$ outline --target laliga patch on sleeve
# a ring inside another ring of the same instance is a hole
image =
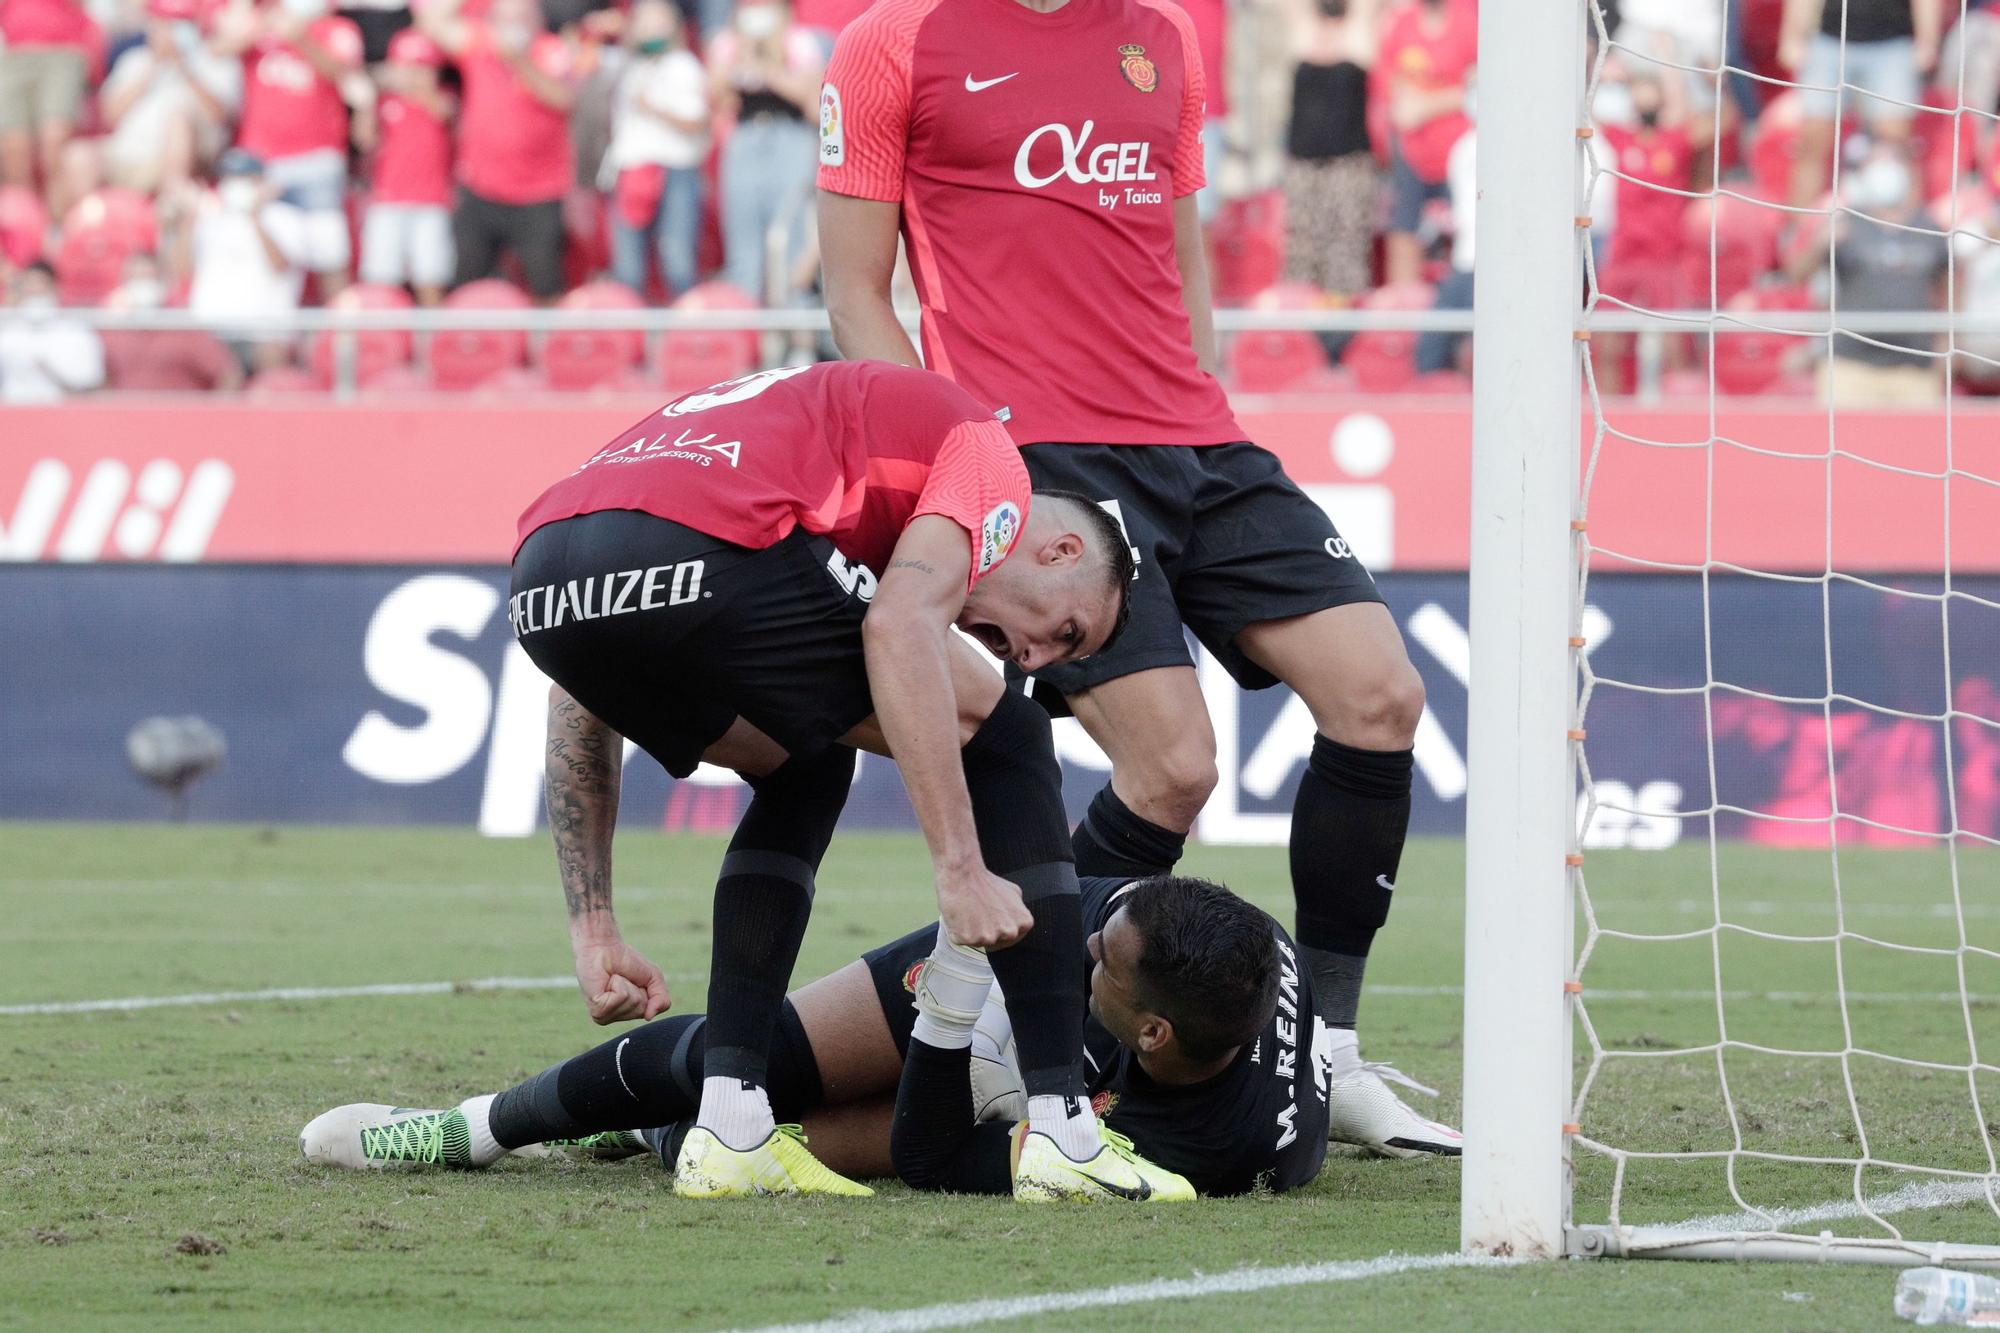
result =
[[[975,574],[984,574],[1006,557],[1020,533],[1021,525],[1021,509],[1011,501],[1003,501],[988,512],[982,520]]]
[[[828,83],[823,85],[820,102],[820,164],[827,167],[841,167],[845,161],[844,138],[844,121],[840,93],[835,85]]]

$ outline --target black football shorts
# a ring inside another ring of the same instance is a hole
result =
[[[1245,689],[1263,689],[1278,681],[1239,652],[1235,640],[1243,627],[1353,603],[1382,601],[1373,579],[1322,509],[1285,474],[1275,455],[1249,442],[1204,446],[1041,443],[1020,450],[1035,487],[1076,491],[1110,508],[1128,534],[1138,560],[1130,624],[1109,651],[1036,673],[1038,682],[1067,695],[1150,668],[1192,665],[1183,623]]]
[[[598,718],[651,754],[677,779],[692,773],[703,753],[740,715],[794,754],[811,753],[836,740],[872,713],[860,628],[874,576],[846,561],[826,539],[797,531],[765,550],[750,550],[641,511],[609,510],[559,520],[533,532],[514,558],[509,616],[519,642],[534,663]]]

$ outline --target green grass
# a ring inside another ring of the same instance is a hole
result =
[[[238,1004],[63,1016],[0,1016],[0,1327],[646,1325],[724,1328],[1262,1266],[1455,1249],[1458,1169],[1449,1162],[1379,1162],[1336,1152],[1308,1190],[1169,1210],[1022,1210],[1007,1201],[927,1198],[889,1186],[876,1199],[707,1206],[674,1200],[655,1165],[516,1162],[471,1175],[335,1175],[299,1161],[297,1127],[324,1107],[361,1098],[433,1104],[505,1085],[598,1039],[574,994],[545,991]],[[443,832],[0,825],[0,1004],[228,990],[565,974],[569,965],[547,847]],[[1673,1320],[1734,1329],[1879,1327],[1887,1323],[1892,1272],[1872,1267],[1602,1263],[1437,1272],[1038,1318],[1036,1327],[1239,1325],[1638,1329]],[[1585,1113],[1586,1133],[1633,1149],[1726,1146],[1732,1135],[1714,1055],[1657,1056],[1719,1038],[1711,985],[1719,955],[1731,1038],[1793,1050],[1842,1047],[1841,1008],[1825,999],[1836,946],[1773,943],[1726,932],[1720,944],[1601,941],[1585,978],[1592,1017],[1609,1057]],[[1839,946],[1850,993],[1854,1045],[1953,1063],[1967,1060],[1966,1012],[1922,995],[1958,989],[1954,962],[1887,946],[1951,946],[1958,934],[1942,860],[1920,853],[1843,854],[1847,928],[1885,942]],[[1439,1114],[1458,1114],[1462,847],[1414,844],[1371,969],[1364,1049],[1446,1089]],[[678,1008],[700,1007],[714,841],[637,833],[620,837],[620,914],[628,934],[668,970]],[[929,916],[922,848],[908,837],[843,837],[830,857],[799,975],[818,975]],[[1837,1061],[1729,1052],[1725,1066],[1746,1146],[1853,1157],[1855,1128]],[[1983,1170],[1986,1139],[1962,1075],[1854,1061],[1872,1150]],[[1648,934],[1699,930],[1713,922],[1705,848],[1591,855],[1591,888],[1601,927]],[[1832,932],[1833,889],[1824,855],[1731,849],[1723,859],[1724,916],[1775,933]],[[1733,1208],[1720,1168],[1657,1167],[1630,1173],[1624,1217],[1659,1222]],[[1198,848],[1186,863],[1281,911],[1288,897],[1282,852]],[[1777,1166],[1738,1173],[1746,1198],[1802,1205],[1848,1194],[1851,1171]],[[1971,943],[2000,944],[2000,880],[1990,859],[1961,867]],[[1990,1210],[1897,1217],[1912,1235],[2000,1242]],[[1604,1216],[1609,1167],[1580,1162],[1577,1215]],[[1985,998],[1971,1006],[1973,1035],[2000,1041],[2000,1008]],[[1968,962],[1971,989],[2000,996],[2000,969]]]

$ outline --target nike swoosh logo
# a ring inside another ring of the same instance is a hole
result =
[[[1149,1182],[1142,1180],[1137,1188],[1126,1187],[1114,1184],[1078,1169],[1077,1174],[1083,1178],[1092,1182],[1113,1196],[1135,1202],[1144,1202],[1151,1198],[1153,1192]]]
[[[967,92],[978,92],[1004,82],[1018,75],[1018,71],[1009,74],[986,80],[975,80],[969,73],[966,77],[964,86]]]
[[[1395,884],[1385,875],[1378,875],[1376,878],[1377,885],[1386,891],[1394,892]]]

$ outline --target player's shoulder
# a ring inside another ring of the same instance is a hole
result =
[[[863,52],[907,58],[915,43],[919,28],[945,0],[877,0],[869,8],[842,29],[836,41],[836,52],[852,57]]]
[[[1189,50],[1199,49],[1193,20],[1185,8],[1174,0],[1120,0],[1135,15],[1151,15],[1158,19],[1163,19],[1172,26]]]

